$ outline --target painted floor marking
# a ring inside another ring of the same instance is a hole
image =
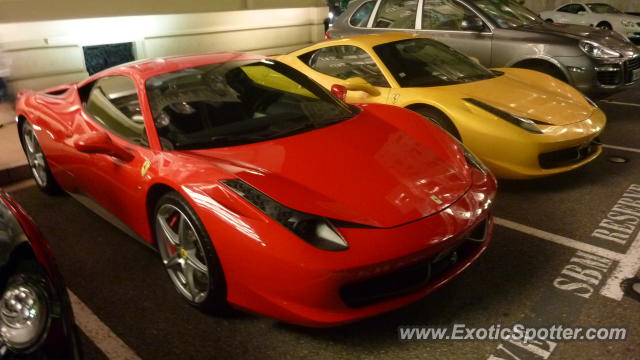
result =
[[[600,102],[607,104],[623,105],[627,106],[640,107],[640,104],[634,103],[623,102],[615,101],[605,100]]]
[[[617,150],[626,151],[631,152],[640,153],[640,149],[631,148],[627,147],[618,146],[610,145],[603,144],[602,146],[605,148],[607,148]]]
[[[605,284],[600,290],[600,294],[611,299],[618,301],[622,300],[624,293],[621,287],[622,282],[626,279],[634,277],[640,270],[640,235],[639,233],[625,254],[605,249],[541,230],[500,218],[496,217],[495,223],[502,226],[568,247],[583,251],[619,262],[617,266],[612,272]]]
[[[495,223],[502,226],[549,241],[568,247],[587,252],[613,260],[622,262],[625,258],[625,254],[620,253],[598,247],[565,237],[517,223],[504,219],[496,217],[495,219]]]
[[[95,344],[109,359],[128,360],[140,360],[141,358],[119,338],[71,291],[67,290],[69,295],[75,318],[76,324]]]
[[[606,283],[600,290],[600,294],[619,301],[623,298],[624,294],[620,284],[625,280],[636,276],[640,270],[640,232],[631,245],[624,258],[619,262],[618,266],[614,269]]]

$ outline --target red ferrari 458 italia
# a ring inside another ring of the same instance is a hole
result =
[[[199,309],[214,310],[229,304],[287,322],[310,326],[339,325],[394,309],[423,297],[464,270],[486,249],[492,230],[491,208],[496,189],[495,179],[473,155],[443,131],[410,111],[383,105],[346,105],[300,72],[274,60],[247,54],[218,53],[141,61],[112,68],[82,81],[41,92],[21,92],[16,103],[20,136],[37,184],[47,193],[64,190],[107,217],[134,236],[157,248],[170,278],[180,295]]]

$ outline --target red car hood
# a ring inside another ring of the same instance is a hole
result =
[[[187,152],[204,160],[215,162],[217,166],[245,181],[280,203],[296,210],[340,220],[378,227],[393,227],[439,212],[461,197],[470,187],[471,175],[465,160],[454,141],[441,130],[410,111],[379,105],[369,105],[357,116],[349,120],[313,131],[274,140],[240,146]]]

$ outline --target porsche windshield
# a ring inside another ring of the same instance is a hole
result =
[[[590,4],[586,4],[592,12],[600,14],[620,14],[623,13],[619,10],[608,4],[600,3],[588,3]]]
[[[472,0],[476,5],[501,28],[510,28],[538,24],[543,23],[543,20],[538,17],[534,12],[512,0]]]
[[[464,55],[439,42],[423,38],[416,38],[383,44],[373,47],[376,53],[387,67],[401,87],[426,87],[458,84],[493,78],[495,74],[478,63]]]
[[[154,121],[163,149],[170,150],[202,149],[251,143],[287,136],[327,126],[354,116],[357,110],[339,101],[328,92],[301,73],[283,64],[270,60],[254,62],[228,62],[185,69],[152,77],[146,81],[147,93]]]

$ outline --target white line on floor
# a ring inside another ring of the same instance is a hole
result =
[[[601,103],[620,105],[631,106],[636,107],[640,107],[640,104],[634,103],[623,102],[615,101],[611,101],[605,100],[600,102],[603,102]]]
[[[612,149],[625,151],[632,152],[640,153],[640,149],[631,148],[627,147],[618,146],[610,145],[603,144],[603,147],[606,148]]]
[[[119,338],[73,293],[70,290],[68,291],[74,314],[76,323],[79,327],[95,344],[109,359],[136,360],[142,359]]]
[[[619,301],[622,299],[624,294],[621,285],[622,281],[636,276],[640,270],[640,232],[631,245],[624,258],[619,262],[618,266],[614,269],[606,283],[600,290],[600,294]]]
[[[597,255],[613,260],[622,262],[627,256],[623,254],[588,244],[572,239],[527,226],[504,219],[496,217],[495,219],[495,223],[502,226],[546,240],[565,246]]]

